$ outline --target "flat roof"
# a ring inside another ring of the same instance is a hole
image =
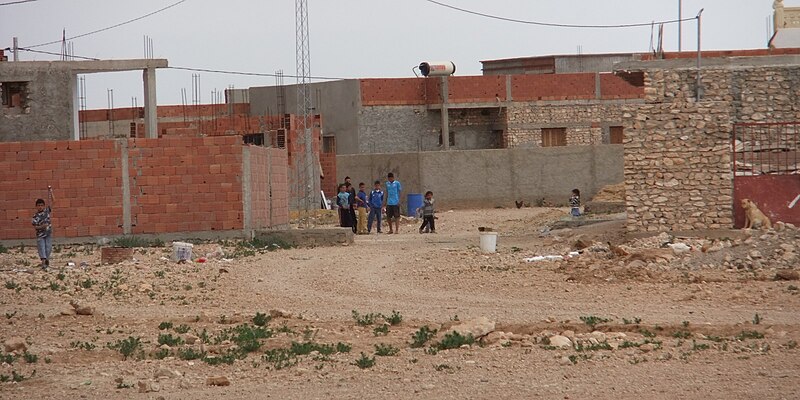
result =
[[[92,60],[70,61],[20,61],[0,62],[0,70],[14,71],[52,69],[60,69],[69,70],[75,73],[89,73],[112,72],[140,70],[155,68],[168,68],[168,59],[121,59],[119,60]]]

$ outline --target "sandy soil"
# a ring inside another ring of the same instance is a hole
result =
[[[796,345],[800,338],[800,281],[773,280],[779,272],[790,280],[797,271],[800,232],[794,230],[719,239],[653,237],[624,243],[621,220],[551,233],[546,227],[566,214],[567,209],[527,208],[443,212],[437,221],[437,234],[417,234],[417,226],[404,225],[398,235],[357,236],[353,245],[327,248],[256,251],[233,242],[197,244],[195,256],[222,250],[226,258],[210,258],[206,263],[178,264],[169,260],[170,247],[136,249],[135,261],[101,267],[95,245],[62,247],[52,260],[55,267],[74,262],[76,267],[37,271],[35,249],[10,249],[0,257],[0,311],[6,315],[0,326],[0,339],[11,345],[15,336],[27,345],[27,354],[3,352],[0,380],[23,377],[21,381],[0,383],[0,398],[125,398],[206,399],[229,398],[649,398],[792,399],[800,394],[800,359]],[[497,254],[480,254],[477,227],[491,226],[500,232]],[[529,256],[569,254],[578,239],[592,245],[576,258],[552,262],[525,262]],[[412,347],[412,336],[426,326],[438,333],[419,348]],[[140,341],[125,360],[118,345],[131,337]],[[475,343],[460,345],[451,331],[480,336]],[[693,250],[677,255],[663,241],[689,244]],[[264,328],[253,325],[255,313],[273,314]],[[208,386],[207,377],[225,376],[230,386]],[[393,356],[375,356],[377,344],[399,351]],[[266,336],[248,351],[246,339],[253,332]],[[70,302],[92,309],[91,315],[76,315]],[[375,365],[363,369],[356,365],[362,354]],[[395,310],[403,320],[392,326],[388,321]],[[615,256],[607,244],[621,248],[626,255]],[[299,350],[303,343],[332,344]],[[352,315],[356,310],[364,327]]]

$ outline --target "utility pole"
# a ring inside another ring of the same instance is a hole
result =
[[[305,156],[296,160],[298,187],[297,195],[302,197],[302,207],[308,215],[312,207],[317,208],[314,201],[316,194],[315,176],[319,176],[316,172],[316,164],[313,152],[313,109],[310,88],[310,52],[309,41],[308,8],[307,0],[295,0],[296,12],[296,59],[297,91],[297,116],[302,119],[302,139],[298,140],[303,147]],[[307,224],[310,224],[310,218],[306,218]]]
[[[682,52],[682,0],[678,0],[678,52]]]
[[[699,103],[703,94],[701,83],[701,26],[702,14],[705,9],[701,9],[696,16],[697,20],[697,71],[696,94],[696,99]]]
[[[13,52],[12,50],[13,56],[13,61],[19,61],[19,57],[18,56],[19,54],[18,39],[17,37],[13,37]]]

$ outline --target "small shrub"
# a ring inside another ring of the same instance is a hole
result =
[[[170,333],[166,334],[159,334],[158,341],[158,345],[166,345],[170,347],[180,346],[184,340],[179,337],[175,337]]]
[[[17,356],[13,354],[8,353],[6,354],[0,354],[0,364],[5,363],[11,365],[20,356]]]
[[[709,349],[710,347],[709,345],[704,343],[700,344],[698,344],[694,339],[692,349],[696,351]]]
[[[173,328],[173,324],[172,322],[168,322],[164,321],[166,322],[161,322],[158,327],[159,330],[168,330]]]
[[[612,350],[611,346],[606,342],[601,342],[596,344],[590,344],[586,346],[582,344],[576,344],[574,347],[576,351],[580,352],[589,351],[608,350]]]
[[[391,325],[397,325],[401,323],[403,319],[402,315],[397,311],[393,310],[391,315],[389,317],[385,317],[386,322],[387,322]]]
[[[389,326],[388,324],[384,324],[380,326],[373,329],[373,334],[376,336],[384,336],[388,335],[389,331]]]
[[[765,338],[763,334],[757,331],[742,331],[742,332],[738,334],[735,338],[740,341],[742,341],[748,339],[760,339]]]
[[[118,340],[113,344],[109,344],[108,346],[110,349],[119,351],[123,356],[123,360],[126,360],[130,357],[135,355],[139,356],[143,353],[142,348],[142,344],[139,338],[130,336],[126,339],[122,340]]]
[[[375,363],[375,357],[370,358],[363,352],[361,352],[361,357],[359,358],[355,361],[355,365],[362,369],[365,369],[373,367]]]
[[[171,355],[171,351],[168,349],[159,349],[159,350],[155,352],[153,356],[154,356],[155,359],[163,359]]]
[[[391,345],[387,345],[382,343],[375,345],[375,354],[378,356],[393,356],[399,353],[400,349]]]
[[[175,332],[179,334],[184,334],[189,332],[191,328],[187,325],[185,324],[183,324],[179,326],[174,328]]]
[[[90,279],[86,279],[86,280],[80,282],[80,287],[84,288],[85,289],[89,289],[97,282]]]
[[[24,360],[29,364],[33,364],[38,362],[38,355],[31,353],[30,353],[26,351],[23,355]]]
[[[0,244],[0,254],[3,254],[8,253],[9,250],[4,245]]]
[[[420,348],[424,347],[427,342],[435,336],[438,331],[435,329],[431,330],[427,325],[422,327],[411,336],[412,340],[411,347],[414,348]]]
[[[606,323],[610,321],[609,319],[596,316],[592,315],[590,316],[581,316],[579,317],[581,321],[593,328],[597,325],[602,323]]]
[[[265,326],[270,322],[271,318],[269,315],[263,313],[257,312],[253,318],[252,321],[254,325],[259,326]]]
[[[210,365],[218,365],[225,364],[230,365],[234,363],[237,358],[235,354],[231,353],[227,353],[223,355],[211,356],[206,356],[201,360]]]
[[[445,334],[444,338],[436,345],[437,350],[442,350],[459,348],[463,345],[470,345],[475,342],[474,338],[471,333],[465,336],[458,332],[454,331],[453,332]]]
[[[294,366],[299,362],[297,356],[288,349],[280,348],[276,349],[267,350],[261,359],[271,364],[273,369],[278,370]]]
[[[352,310],[352,316],[358,326],[365,326],[374,325],[376,318],[380,317],[380,315],[373,313],[366,314],[362,315],[356,310]]]
[[[449,372],[453,370],[453,368],[447,364],[437,364],[439,365],[434,365],[434,368],[435,370],[440,372],[445,371]]]
[[[70,347],[83,350],[90,351],[96,348],[96,346],[94,343],[88,342],[74,341],[70,343]]]
[[[348,353],[351,351],[352,347],[351,345],[346,343],[338,342],[336,345],[336,349],[338,353]]]
[[[5,288],[9,290],[14,290],[20,287],[21,286],[17,283],[13,281],[6,281],[5,284]]]
[[[672,334],[672,336],[675,338],[683,339],[687,339],[692,336],[692,333],[688,331],[677,331]]]
[[[182,349],[178,349],[177,354],[178,358],[182,360],[193,360],[200,359],[204,358],[206,354],[203,352],[198,351],[192,348],[186,348]]]

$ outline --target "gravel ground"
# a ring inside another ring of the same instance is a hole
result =
[[[567,209],[527,208],[455,211],[438,214],[437,234],[417,234],[417,225],[402,225],[400,234],[357,236],[354,245],[325,248],[256,250],[231,242],[197,244],[194,256],[217,253],[205,263],[178,264],[169,260],[171,248],[136,248],[135,260],[111,266],[99,266],[100,252],[95,246],[64,246],[54,255],[53,266],[77,265],[37,271],[35,248],[13,248],[0,256],[0,310],[6,317],[0,327],[0,339],[5,342],[0,380],[22,378],[21,382],[0,382],[0,398],[139,398],[143,399],[292,398],[648,398],[793,399],[800,391],[798,345],[800,338],[800,281],[775,280],[776,275],[796,280],[800,234],[792,228],[777,232],[718,239],[655,237],[624,242],[621,220],[550,233],[546,227],[565,216]],[[500,232],[497,254],[481,254],[478,247],[478,226],[489,226]],[[556,262],[525,262],[531,256],[569,254],[578,239],[590,246],[578,257]],[[666,244],[686,243],[692,249],[679,255]],[[226,377],[228,386],[208,386],[208,377]],[[425,327],[438,332],[423,344],[419,333]],[[376,357],[376,346],[397,354]],[[131,344],[129,357],[123,359],[124,344]],[[625,252],[615,256],[608,244]],[[411,347],[416,333],[420,347]]]

